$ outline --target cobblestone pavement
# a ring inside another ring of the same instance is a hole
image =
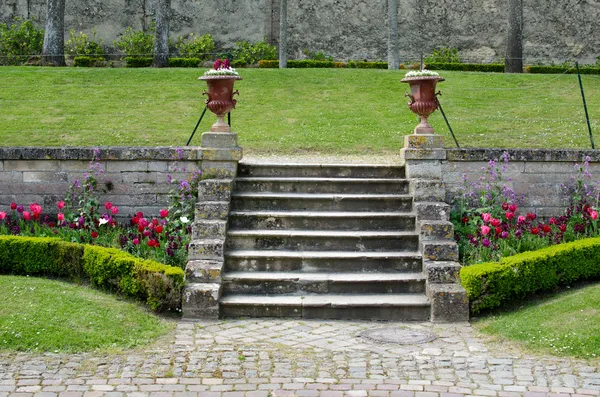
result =
[[[504,352],[494,344],[486,343],[469,324],[399,323],[257,319],[211,322],[179,321],[173,337],[159,348],[130,352],[126,355],[62,354],[0,354],[0,397],[35,396],[89,397],[96,396],[148,396],[267,397],[290,396],[322,397],[367,396],[395,397],[512,396],[553,396],[600,395],[600,367],[599,363],[546,357],[532,357]],[[360,334],[378,328],[431,332],[438,338],[426,343],[407,345],[377,342]]]

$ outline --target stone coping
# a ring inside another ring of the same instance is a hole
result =
[[[446,150],[447,160],[451,162],[454,161],[488,161],[491,159],[500,159],[505,150],[509,152],[509,161],[537,161],[541,162],[548,161],[556,161],[573,162],[584,161],[585,157],[589,156],[592,162],[600,162],[600,150],[586,149],[512,149],[490,148],[450,148]]]
[[[188,147],[160,146],[155,147],[117,146],[111,146],[107,147],[0,147],[0,160],[91,160],[93,157],[93,150],[98,149],[101,151],[100,160],[121,160],[125,161],[140,160],[156,160],[160,161],[179,160],[190,161],[201,160],[203,151],[200,147],[192,146]]]

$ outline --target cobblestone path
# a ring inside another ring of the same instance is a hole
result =
[[[554,396],[600,395],[600,367],[599,363],[546,357],[531,357],[503,352],[491,345],[487,346],[469,324],[393,323],[370,322],[251,319],[213,322],[179,322],[173,338],[158,349],[136,351],[123,355],[98,356],[91,354],[0,354],[0,397],[34,396],[38,397],[147,396],[268,397],[289,396],[322,397],[367,396],[398,397],[527,396],[531,397]],[[377,342],[360,334],[379,328],[390,328],[394,330],[428,331],[437,337],[434,341],[409,345]]]

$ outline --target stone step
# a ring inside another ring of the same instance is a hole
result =
[[[317,194],[295,193],[241,193],[235,192],[232,196],[231,211],[268,210],[287,210],[294,211],[303,210],[326,211],[412,211],[412,197],[408,195],[372,195],[350,194]]]
[[[425,277],[423,273],[384,273],[380,274],[374,273],[367,274],[355,273],[313,273],[291,272],[231,272],[223,275],[223,295],[240,294],[263,295],[291,294],[374,294],[425,293]]]
[[[243,177],[301,177],[340,178],[405,178],[405,170],[404,166],[390,165],[367,165],[345,164],[270,164],[240,163],[238,167],[238,176]]]
[[[274,178],[264,177],[242,177],[235,180],[235,190],[238,192],[279,192],[292,193],[296,192],[303,193],[332,193],[371,194],[408,194],[409,190],[409,181],[401,179],[386,179],[378,178],[370,179],[348,178],[284,178],[278,177]]]
[[[349,319],[409,321],[428,321],[430,316],[430,304],[428,298],[423,294],[375,294],[371,295],[309,295],[303,296],[285,295],[269,296],[247,295],[235,295],[225,296],[220,299],[220,309],[222,317],[287,317],[325,319]]]
[[[415,230],[415,214],[407,212],[338,212],[313,211],[231,211],[229,221],[229,229],[259,229],[274,230],[278,229],[301,230],[380,230]]]
[[[227,271],[268,271],[337,272],[362,272],[367,273],[380,272],[385,273],[408,272],[423,272],[422,255],[417,252],[357,252],[335,251],[295,251],[277,250],[273,251],[263,250],[230,250],[225,253],[225,267]]]
[[[316,251],[356,251],[360,252],[369,251],[381,252],[386,251],[408,251],[413,252],[418,250],[418,235],[414,232],[390,231],[318,231],[296,230],[230,230],[227,234],[227,249],[264,250],[293,250]]]

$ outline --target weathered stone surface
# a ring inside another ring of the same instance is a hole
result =
[[[198,186],[198,202],[207,201],[212,201],[210,202],[219,201],[229,201],[231,196],[231,192],[233,187],[233,179],[203,179]]]
[[[439,180],[434,180],[412,179],[410,182],[410,187],[409,191],[415,201],[444,201],[446,194],[445,187],[444,183]]]
[[[438,240],[453,240],[454,236],[454,231],[453,224],[448,221],[421,221],[419,230],[420,234],[421,241]]]
[[[438,180],[442,180],[442,168],[440,160],[415,160],[411,159],[406,165],[407,178],[412,179],[419,179]]]
[[[200,219],[193,222],[192,233],[192,240],[211,238],[225,238],[227,229],[227,220],[210,220]]]
[[[404,148],[409,149],[427,150],[438,149],[444,149],[444,137],[440,135],[432,134],[425,134],[421,135],[415,134],[411,134],[409,135],[405,135],[404,140]]]
[[[432,261],[458,261],[459,257],[458,252],[458,245],[453,241],[422,241],[420,244],[422,252],[424,259]]]
[[[227,220],[230,206],[229,202],[225,201],[207,201],[203,202],[196,203],[195,215],[195,219],[220,220]]]
[[[237,161],[212,161],[206,160],[202,162],[202,179],[231,179],[236,177],[237,173]]]
[[[449,205],[443,202],[416,202],[414,206],[418,216],[418,220],[422,221],[427,220],[443,220],[448,221],[450,218],[450,211],[451,209]]]
[[[425,261],[424,264],[428,284],[429,283],[434,283],[438,284],[443,283],[448,283],[450,284],[459,282],[459,274],[461,267],[460,263],[452,261]]]
[[[204,149],[224,148],[231,149],[239,149],[238,142],[237,133],[224,133],[210,132],[206,132],[202,134],[202,140],[201,147]]]
[[[202,159],[204,161],[237,161],[241,160],[243,156],[243,152],[241,148],[229,148],[219,149],[207,148],[203,148]]]
[[[186,281],[188,284],[199,283],[212,283],[221,284],[221,277],[224,265],[223,262],[215,260],[192,260],[187,263],[185,271],[186,277]]]
[[[469,302],[465,289],[459,284],[442,284],[428,283],[427,288],[428,292],[428,296],[431,302],[431,322],[460,322],[469,320]]]
[[[189,245],[189,260],[213,260],[224,261],[224,239],[205,239],[203,240],[193,240]]]
[[[441,149],[414,149],[406,148],[401,150],[401,158],[406,161],[411,160],[446,160],[446,154],[445,150]]]
[[[183,292],[182,305],[183,318],[190,318],[218,319],[219,315],[219,305],[218,301],[221,293],[221,285],[214,283],[194,283],[192,284],[187,284]]]

